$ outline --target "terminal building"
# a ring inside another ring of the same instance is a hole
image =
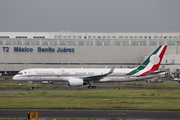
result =
[[[23,69],[32,68],[76,68],[89,68],[106,67],[110,68],[114,65],[119,68],[130,68],[135,67],[141,63],[157,46],[166,44],[168,47],[162,62],[161,67],[167,68],[171,71],[174,71],[180,67],[180,33],[169,32],[157,33],[99,33],[77,32],[70,32],[65,32],[0,32],[0,72],[4,75],[12,75]]]

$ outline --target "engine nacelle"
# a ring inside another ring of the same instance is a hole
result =
[[[77,86],[84,85],[84,81],[81,79],[71,78],[70,80],[69,78],[68,85],[71,86]]]

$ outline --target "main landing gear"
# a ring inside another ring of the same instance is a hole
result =
[[[88,86],[88,89],[95,89],[97,87],[95,86]]]
[[[88,89],[95,89],[97,87],[92,85],[91,84],[89,81],[87,83],[89,84]],[[93,84],[93,83],[92,82],[92,84]]]

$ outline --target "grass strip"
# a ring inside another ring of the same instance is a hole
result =
[[[77,90],[69,91],[61,91],[51,92],[47,91],[41,92],[30,92],[26,93],[10,94],[0,94],[0,108],[3,109],[9,108],[18,109],[88,109],[97,110],[95,109],[102,110],[168,110],[179,111],[180,109],[180,90],[116,90],[109,89],[101,90],[95,89],[97,90],[85,90],[81,91]]]

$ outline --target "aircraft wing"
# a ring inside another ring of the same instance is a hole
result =
[[[115,66],[113,66],[109,72],[104,74],[96,75],[84,76],[80,78],[86,81],[93,81],[102,79],[102,78],[107,76],[108,75],[113,73],[114,69]]]

